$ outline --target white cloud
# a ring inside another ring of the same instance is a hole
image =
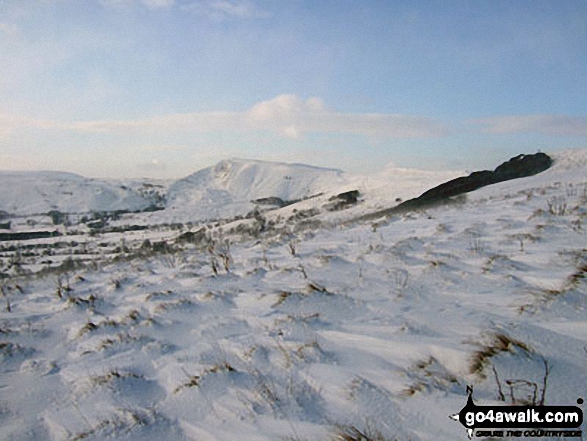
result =
[[[183,10],[188,10],[210,19],[219,20],[230,18],[260,18],[269,17],[269,13],[258,8],[251,1],[235,0],[199,0],[183,6]]]
[[[167,164],[162,161],[158,158],[153,158],[148,161],[137,164],[137,168],[144,171],[153,172],[163,172],[167,170]]]
[[[149,131],[160,133],[169,132],[179,132],[204,133],[228,131],[242,132],[253,131],[269,131],[293,139],[298,139],[306,133],[349,133],[369,136],[375,138],[418,138],[446,136],[449,129],[442,123],[434,119],[416,116],[389,114],[364,114],[340,113],[327,108],[319,98],[304,100],[295,95],[280,95],[270,100],[257,103],[245,112],[204,112],[168,115],[134,120],[108,120],[66,123],[52,120],[12,119],[9,126],[32,126],[42,129],[52,129],[91,133],[138,133]]]
[[[133,0],[99,0],[99,3],[105,6],[118,7],[128,6],[129,5],[133,3]]]
[[[219,11],[229,16],[247,17],[251,16],[253,12],[251,6],[245,3],[230,2],[225,0],[218,0],[210,3],[210,7],[215,10]]]
[[[194,0],[190,2],[182,4],[180,8],[185,11],[190,11],[204,17],[212,19],[220,20],[228,18],[252,18],[269,17],[269,13],[260,9],[250,0]],[[140,4],[152,9],[163,8],[168,8],[177,5],[176,0],[98,0],[100,4],[110,7],[125,7],[133,5]]]
[[[102,5],[113,7],[124,7],[129,6],[133,4],[139,3],[152,9],[170,7],[175,4],[175,0],[99,0]]]
[[[150,8],[156,8],[169,7],[175,4],[175,0],[141,0],[141,2],[145,5]]]
[[[283,136],[284,136],[291,139],[299,139],[300,137],[300,133],[298,129],[294,126],[292,125],[293,126],[284,127],[282,131]]]
[[[280,95],[270,100],[261,102],[252,106],[248,113],[250,119],[258,121],[287,121],[295,118],[299,118],[305,116],[315,116],[320,113],[325,113],[325,108],[323,102],[317,98],[312,98],[305,101],[295,95]]]
[[[340,113],[327,108],[319,98],[311,98],[305,101],[294,95],[281,95],[273,99],[256,104],[247,113],[248,123],[253,127],[268,129],[284,134],[289,137],[299,137],[302,133],[315,132],[342,133],[350,133],[367,135],[372,137],[393,138],[433,137],[446,135],[448,130],[443,124],[430,118],[391,114],[364,114]]]
[[[583,136],[587,135],[587,117],[581,116],[549,115],[519,115],[515,116],[506,116],[472,120],[469,123],[481,126],[481,130],[487,133],[501,134],[516,133],[535,133],[552,136]]]

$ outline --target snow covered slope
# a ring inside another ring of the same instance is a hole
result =
[[[45,213],[52,210],[71,213],[81,213],[93,211],[140,210],[149,206],[151,202],[136,191],[132,190],[126,186],[112,182],[90,179],[71,173],[44,171],[26,172],[13,172],[1,171],[0,176],[0,210],[13,214],[21,215]]]
[[[251,202],[259,198],[276,197],[285,201],[301,199],[345,186],[348,181],[343,171],[298,164],[288,164],[236,159],[222,161],[216,165],[202,170],[176,182],[169,188],[168,205],[174,216],[188,215],[196,219],[228,218],[238,214],[244,215],[256,206]]]
[[[254,208],[253,200],[268,197],[277,197],[286,200],[300,199],[343,186],[347,181],[342,171],[297,164],[287,164],[235,159],[222,161],[213,167],[206,168],[173,183],[160,185],[160,196],[166,196],[169,210],[156,216],[159,220],[182,219],[195,220],[232,217],[237,214],[243,215]],[[36,172],[0,172],[0,210],[17,215],[37,214],[55,210],[71,213],[82,213],[91,211],[142,210],[154,203],[164,205],[161,199],[157,200],[147,189],[155,188],[149,183],[89,179],[72,173],[40,171]]]
[[[212,240],[202,248],[188,243],[164,253],[136,255],[120,250],[112,257],[37,277],[25,273],[2,281],[0,319],[0,438],[10,440],[266,440],[356,440],[465,441],[465,428],[448,418],[465,406],[467,385],[473,385],[477,404],[521,404],[574,405],[587,395],[587,232],[587,153],[581,151],[556,154],[554,168],[538,175],[492,185],[468,194],[460,204],[443,205],[372,221],[299,230],[266,231],[256,236],[229,236],[218,228],[207,230]],[[141,231],[145,238],[161,240],[164,234],[179,235],[179,231]],[[108,240],[107,235],[87,237],[100,246]],[[387,202],[396,195],[390,188]]]
[[[33,172],[0,172],[0,210],[17,215],[41,214],[53,210],[70,213],[102,212],[119,210],[136,211],[155,205],[167,208],[162,211],[145,216],[146,220],[153,223],[166,223],[231,218],[237,215],[245,215],[257,206],[253,201],[264,198],[279,198],[284,201],[302,200],[320,194],[325,194],[324,200],[336,193],[358,189],[368,204],[361,209],[381,207],[398,198],[412,197],[432,186],[462,174],[458,172],[437,172],[398,168],[391,166],[372,176],[354,175],[338,170],[299,164],[288,164],[240,159],[226,160],[174,182],[127,181],[90,179],[71,173],[43,171]],[[314,206],[314,202],[309,202],[306,206]]]

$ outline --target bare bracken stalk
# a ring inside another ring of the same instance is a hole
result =
[[[409,277],[409,272],[404,269],[399,268],[392,271],[394,279],[395,284],[396,292],[399,296],[402,296],[407,286]]]
[[[2,294],[2,295],[6,300],[6,308],[5,308],[7,312],[12,312],[12,308],[6,291],[4,284],[3,284],[0,291]]]
[[[494,365],[492,367],[495,377],[498,388],[498,391],[499,397],[501,401],[505,401],[505,396],[504,396],[500,380],[496,369]]]
[[[295,257],[296,253],[297,242],[293,240],[289,242],[288,243],[288,249],[291,255]]]
[[[210,259],[210,261],[213,273],[215,274],[213,275],[218,275],[217,262],[214,256],[213,255]]]
[[[217,258],[221,260],[224,270],[229,274],[233,261],[232,257],[230,253],[230,243],[228,239],[225,239],[223,244],[218,248],[215,243],[211,242],[208,247],[208,251],[210,255],[210,260],[213,271],[215,275],[218,275],[218,263]]]
[[[509,400],[514,405],[522,405],[543,406],[546,398],[546,391],[548,387],[548,380],[551,368],[550,364],[545,358],[541,357],[544,367],[544,373],[542,381],[542,386],[540,389],[537,382],[530,381],[525,379],[511,379],[505,380],[505,384],[509,387]],[[498,394],[501,401],[507,401],[495,366],[493,366],[493,371],[495,376],[498,389]],[[528,394],[526,397],[520,396],[516,396],[516,391],[520,391],[524,394],[524,388]],[[529,389],[531,392],[531,396],[528,391]],[[537,398],[539,394],[541,398]]]
[[[306,271],[303,265],[301,263],[299,266],[299,269],[302,274],[304,278],[304,279],[308,279],[308,276]]]
[[[543,385],[542,389],[541,398],[539,402],[539,405],[543,406],[545,401],[546,395],[547,383],[550,372],[550,365],[546,359],[543,359],[543,361],[545,369],[545,373],[543,379]]]
[[[227,273],[231,271],[230,270],[231,258],[229,254],[223,254],[219,254],[223,261],[223,266],[225,270]]]
[[[527,404],[536,405],[536,401],[538,389],[538,385],[534,382],[529,381],[527,380],[520,379],[516,380],[506,380],[506,384],[510,387],[510,396],[512,404]],[[516,386],[526,386],[532,389],[532,398],[529,403],[521,398],[516,398],[514,395],[514,391]]]
[[[470,249],[473,253],[478,254],[479,254],[483,253],[485,247],[483,242],[480,237],[481,236],[474,234],[476,235],[471,235],[470,240]]]
[[[548,212],[553,215],[560,216],[564,216],[567,212],[567,199],[563,196],[555,196],[547,200]]]

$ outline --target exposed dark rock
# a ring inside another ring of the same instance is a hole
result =
[[[280,207],[280,208],[288,204],[285,201],[278,197],[267,197],[265,198],[260,198],[253,201],[253,203],[255,203],[261,205],[268,205]]]
[[[189,231],[182,234],[177,238],[178,242],[183,243],[189,243],[198,245],[207,242],[207,236],[204,227],[196,232]]]
[[[152,212],[161,211],[165,209],[165,207],[161,205],[156,204],[152,203],[154,204],[151,204],[147,207],[142,210],[137,211],[139,212]]]
[[[10,221],[5,223],[0,223],[0,229],[10,230],[11,228],[11,223]]]
[[[416,208],[445,200],[449,198],[481,188],[485,186],[509,180],[535,175],[549,168],[552,164],[552,159],[547,155],[543,153],[538,153],[533,155],[519,155],[500,165],[493,171],[489,171],[485,170],[471,173],[469,176],[457,178],[442,184],[427,191],[417,198],[406,201],[396,208]]]
[[[57,210],[52,210],[47,213],[47,215],[51,218],[54,225],[57,225],[65,223],[66,218],[66,214],[61,212]]]
[[[171,246],[165,241],[161,241],[157,242],[152,243],[152,250],[155,252],[165,253],[172,252],[173,250]]]
[[[338,200],[342,201],[346,204],[353,204],[357,202],[360,195],[359,191],[357,190],[353,190],[345,192],[344,192],[330,198],[329,201]]]
[[[547,155],[543,153],[538,153],[533,155],[519,155],[502,164],[495,169],[494,173],[499,182],[512,179],[534,175],[546,170],[552,165],[552,159]]]
[[[494,172],[490,171],[480,171],[471,173],[468,177],[460,177],[442,184],[427,191],[417,198],[418,202],[434,201],[451,197],[464,193],[470,192],[482,187],[496,182]],[[411,201],[406,201],[405,204]]]
[[[460,203],[459,197],[454,197],[489,185],[513,179],[531,176],[546,170],[552,165],[552,159],[543,152],[531,155],[519,155],[500,165],[493,171],[483,171],[473,172],[468,176],[454,179],[431,189],[416,198],[408,200],[396,206],[362,216],[357,220],[366,220],[403,213],[416,209],[425,208],[439,204]]]
[[[330,203],[324,206],[325,209],[329,211],[336,211],[344,209],[348,207],[357,203],[360,193],[358,190],[352,190],[350,191],[344,192],[329,198]]]

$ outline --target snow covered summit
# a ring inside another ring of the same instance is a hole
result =
[[[190,212],[193,216],[210,218],[244,214],[254,208],[252,201],[263,198],[276,197],[285,201],[303,199],[327,191],[333,191],[346,185],[349,182],[341,170],[323,168],[299,164],[290,164],[238,159],[222,160],[214,166],[206,168],[176,182],[170,187],[168,193],[169,209],[178,212]]]

